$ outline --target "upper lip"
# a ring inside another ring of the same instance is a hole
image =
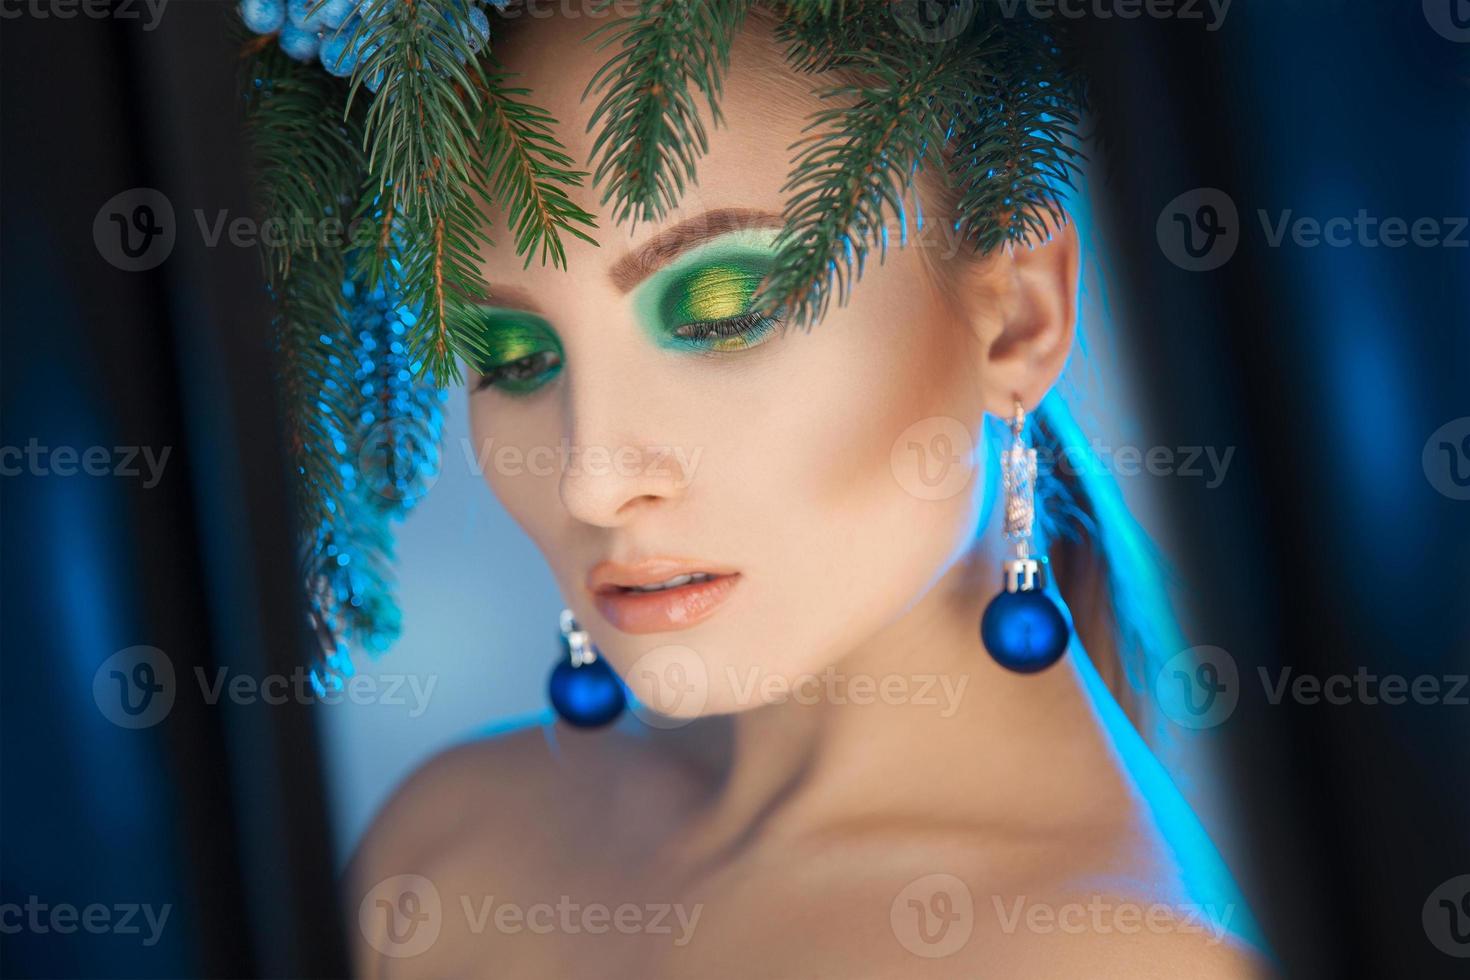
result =
[[[653,585],[678,576],[703,572],[710,575],[726,575],[734,573],[734,569],[715,563],[692,559],[661,557],[652,557],[633,562],[621,562],[605,560],[598,563],[588,572],[587,589],[594,594],[615,592],[622,588]]]

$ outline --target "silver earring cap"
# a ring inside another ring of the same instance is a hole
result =
[[[597,660],[597,653],[588,633],[580,627],[570,609],[562,609],[559,618],[559,627],[568,651],[568,656],[573,667],[580,667]]]

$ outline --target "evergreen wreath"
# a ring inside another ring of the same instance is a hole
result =
[[[1012,0],[624,0],[591,37],[609,56],[588,87],[595,138],[591,173],[579,170],[554,136],[555,121],[499,66],[494,53],[495,21],[521,12],[518,0],[242,0],[245,113],[254,148],[258,195],[266,216],[289,228],[337,229],[343,233],[276,236],[264,248],[302,540],[302,573],[322,654],[311,673],[319,691],[338,688],[352,671],[352,648],[380,653],[396,639],[399,619],[391,588],[392,530],[436,475],[443,388],[459,380],[459,362],[479,363],[488,353],[465,311],[490,295],[478,268],[485,208],[492,200],[504,210],[518,256],[565,268],[568,236],[595,243],[596,221],[568,195],[590,177],[618,224],[660,220],[676,207],[708,146],[704,116],[720,126],[721,87],[733,41],[756,1],[776,16],[788,63],[812,82],[821,104],[795,146],[776,265],[756,301],[791,325],[810,328],[834,300],[845,303],[871,249],[886,250],[890,218],[906,233],[916,177],[925,169],[939,170],[958,194],[953,230],[977,252],[1043,240],[1064,217],[1059,200],[1080,163],[1076,130],[1087,100],[1061,21],[1035,21]],[[842,84],[821,84],[822,73],[841,68]]]

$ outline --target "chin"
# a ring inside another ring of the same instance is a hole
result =
[[[820,676],[831,662],[823,657],[832,652],[783,630],[780,636],[765,636],[737,618],[663,637],[617,637],[599,648],[637,702],[636,714],[655,727],[674,727],[701,717],[736,714],[789,700],[805,680]],[[793,663],[788,656],[797,649],[811,652],[810,663]],[[775,659],[783,653],[787,659]]]

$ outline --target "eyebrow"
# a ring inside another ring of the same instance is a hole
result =
[[[643,245],[618,259],[609,272],[609,278],[619,291],[626,294],[646,278],[685,251],[731,232],[747,229],[785,227],[784,217],[777,213],[760,209],[724,208],[711,210],[685,220],[658,234]],[[512,285],[491,285],[489,306],[523,310],[540,314],[540,309],[529,291]]]
[[[512,309],[540,314],[540,309],[529,291],[519,287],[508,285],[493,285],[489,290],[489,302],[485,305],[494,308]]]
[[[731,232],[744,229],[782,227],[786,224],[782,215],[760,209],[727,208],[708,211],[686,220],[659,234],[637,249],[619,259],[609,272],[610,279],[620,292],[626,293],[648,276],[664,266],[684,251]]]

